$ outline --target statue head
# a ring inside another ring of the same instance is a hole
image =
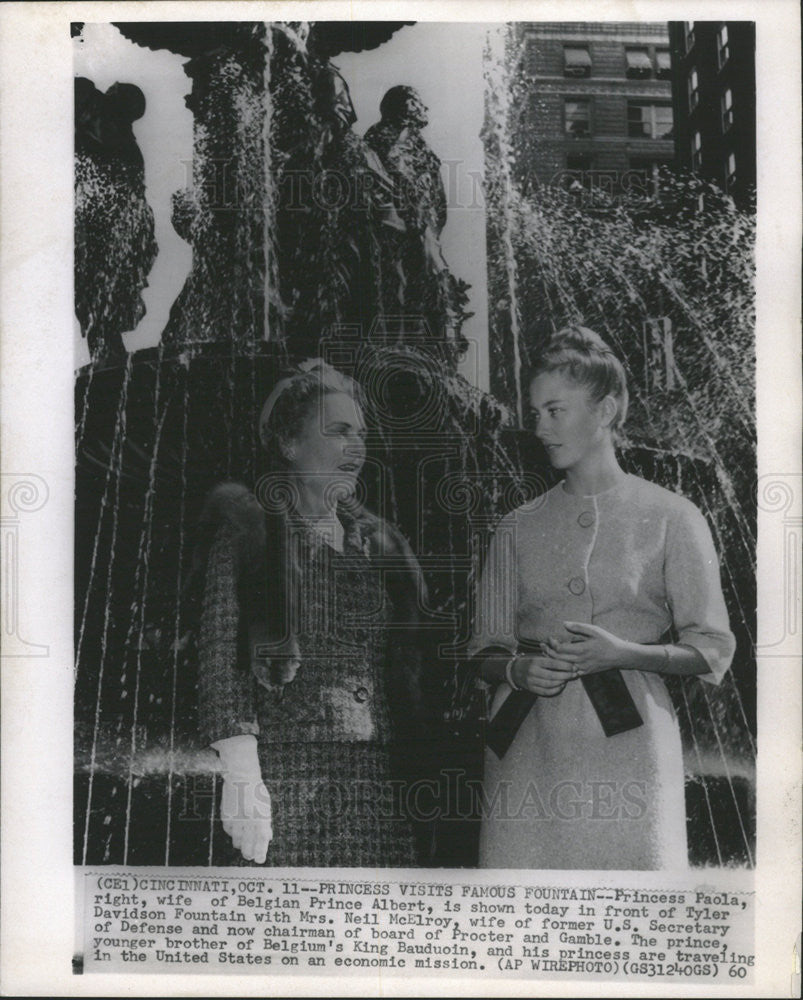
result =
[[[417,91],[412,87],[404,85],[399,85],[391,88],[386,92],[380,104],[381,119],[403,125],[411,125],[417,128],[424,128],[428,123],[428,110]]]
[[[340,73],[328,63],[316,78],[314,86],[314,94],[318,111],[326,119],[334,119],[340,131],[346,131],[356,122],[357,116],[352,103],[348,86]]]
[[[141,89],[135,85],[117,82],[104,93],[97,89],[91,80],[78,76],[74,82],[75,108],[75,153],[85,153],[103,161],[116,160],[121,167],[126,164],[140,174],[144,168],[143,159],[131,125],[145,114],[146,100]]]
[[[147,309],[141,296],[158,251],[154,233],[154,217],[145,195],[144,161],[131,125],[145,114],[145,96],[139,86],[116,82],[103,94],[87,77],[75,79],[75,311],[93,359],[125,355],[122,334],[135,329]]]
[[[120,120],[130,124],[139,119],[145,114],[146,106],[145,96],[140,88],[132,84],[116,82],[106,91],[105,96],[111,114],[116,115]]]

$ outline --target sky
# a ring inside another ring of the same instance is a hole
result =
[[[487,389],[487,300],[485,266],[485,220],[478,180],[483,170],[482,128],[484,87],[482,57],[488,24],[421,22],[401,29],[387,43],[370,52],[341,54],[332,60],[347,81],[358,118],[355,129],[361,135],[379,118],[379,103],[386,90],[399,83],[416,87],[430,110],[430,122],[423,134],[444,164],[442,171],[449,201],[448,221],[441,238],[445,257],[453,273],[472,284],[470,306],[475,313],[462,330],[472,344],[461,368],[473,383]],[[171,307],[191,268],[191,249],[175,232],[170,221],[171,195],[189,183],[192,157],[192,115],[183,102],[192,84],[182,69],[186,59],[166,51],[152,51],[128,41],[110,24],[86,24],[81,37],[74,40],[74,75],[86,76],[103,92],[115,82],[133,83],[142,89],[146,99],[146,114],[132,126],[145,161],[146,196],[154,212],[159,252],[143,295],[147,311],[137,328],[123,336],[128,349],[132,351],[157,344]],[[76,368],[90,360],[76,321]]]

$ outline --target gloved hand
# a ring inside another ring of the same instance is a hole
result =
[[[265,862],[268,846],[272,837],[271,803],[269,791],[263,782],[258,758],[256,738],[252,735],[242,735],[224,739],[211,744],[221,758],[223,783],[221,802],[221,818],[224,831],[231,837],[234,847],[240,851],[245,859],[261,864]]]

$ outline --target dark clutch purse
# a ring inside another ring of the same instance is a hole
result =
[[[600,721],[606,737],[611,737],[639,727],[644,723],[619,669],[584,676],[581,681]],[[486,744],[500,760],[504,757],[524,720],[536,701],[538,696],[526,691],[512,691],[508,697],[486,727]],[[542,643],[521,643],[517,652],[537,655],[543,653]]]

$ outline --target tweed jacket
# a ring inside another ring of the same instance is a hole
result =
[[[234,735],[253,734],[269,741],[389,741],[393,734],[411,735],[424,714],[419,683],[422,659],[417,625],[426,599],[419,566],[404,538],[384,520],[362,509],[339,511],[345,534],[343,554],[335,553],[313,530],[297,524],[296,538],[308,570],[306,592],[301,594],[302,616],[307,615],[303,638],[292,631],[277,631],[268,606],[279,576],[268,541],[265,512],[247,488],[233,482],[216,487],[209,496],[201,522],[207,537],[202,556],[205,573],[198,646],[199,729],[205,744]],[[309,622],[323,602],[337,621],[329,623],[339,636],[333,640]],[[369,604],[376,610],[369,623],[348,628],[342,619],[358,622]]]

